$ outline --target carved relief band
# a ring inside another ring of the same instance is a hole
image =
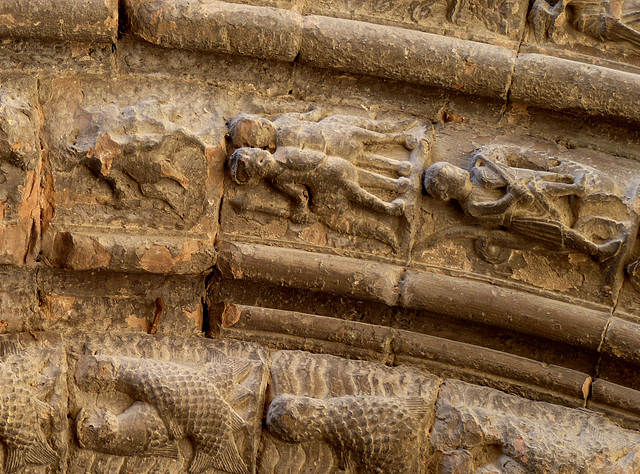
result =
[[[197,0],[6,0],[0,4],[0,460],[1,472],[269,474],[274,473],[378,473],[471,474],[543,472],[640,473],[640,199],[640,19],[637,0]]]

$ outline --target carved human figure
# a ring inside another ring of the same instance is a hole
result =
[[[558,24],[567,21],[567,10],[569,10],[572,25],[575,29],[588,35],[600,41],[628,41],[636,47],[640,47],[640,32],[628,25],[640,22],[640,10],[624,11],[625,0],[536,0],[531,9],[529,17],[537,41],[541,42],[556,29]]]
[[[399,176],[409,176],[412,170],[411,163],[396,160],[373,153],[365,152],[366,145],[401,144],[412,150],[416,144],[407,130],[416,124],[415,120],[393,122],[368,119],[363,117],[342,115],[330,115],[325,117],[321,109],[314,109],[305,113],[287,113],[279,116],[273,122],[261,116],[249,114],[241,114],[229,123],[229,136],[235,148],[250,147],[267,149],[273,152],[278,148],[287,147],[321,152],[331,156],[339,156],[357,165],[397,174]],[[365,180],[369,178],[366,173],[360,177]],[[372,184],[376,186],[375,177]]]
[[[36,398],[32,391],[16,372],[14,366],[19,358],[20,348],[15,344],[4,342],[0,345],[0,354],[4,357],[0,365],[0,438],[6,447],[5,472],[16,472],[24,467],[28,463],[42,465],[53,463],[58,460],[58,455],[48,444],[42,431],[41,422],[49,416],[53,409],[47,404]]]
[[[615,237],[597,244],[572,227],[576,219],[572,208],[581,206],[579,201],[594,193],[618,197],[619,191],[611,180],[594,169],[544,154],[528,153],[518,147],[484,147],[475,153],[469,171],[444,162],[435,163],[425,171],[424,186],[428,194],[437,199],[458,201],[465,213],[488,227],[504,227],[558,249],[574,249],[589,255],[601,263],[612,258],[620,251],[624,236]]]
[[[248,469],[238,451],[233,434],[245,427],[245,422],[237,413],[231,405],[249,396],[233,382],[248,373],[250,367],[246,361],[233,361],[223,358],[213,363],[197,364],[169,362],[120,356],[116,357],[87,355],[78,360],[76,379],[80,387],[87,389],[102,389],[112,387],[130,396],[137,401],[122,414],[115,417],[108,410],[98,414],[82,415],[78,427],[79,439],[93,447],[112,454],[132,454],[127,447],[119,446],[115,441],[133,436],[131,443],[146,449],[136,455],[165,455],[174,458],[176,451],[174,441],[187,437],[194,445],[195,455],[189,469],[190,473],[199,473],[211,468],[234,474],[247,474]],[[102,426],[104,430],[95,430],[95,426]],[[160,419],[165,427],[157,426]]]
[[[293,205],[290,220],[300,223],[311,222],[317,215],[328,226],[334,230],[361,235],[378,239],[395,247],[395,236],[380,223],[359,216],[353,212],[353,206],[360,206],[379,213],[395,216],[401,215],[406,202],[400,197],[388,202],[369,192],[360,185],[358,171],[352,163],[340,157],[327,155],[321,152],[290,147],[278,147],[273,154],[267,150],[243,147],[236,150],[229,159],[229,168],[235,183],[244,184],[263,179],[291,199]],[[371,173],[387,189],[401,193],[407,190],[410,181],[403,177],[395,179]]]
[[[419,397],[390,398],[377,396],[345,396],[322,399],[284,394],[276,397],[269,406],[266,424],[271,433],[286,442],[299,443],[314,441],[325,441],[334,448],[343,468],[354,468],[365,472],[388,473],[417,473],[423,436],[426,431],[425,421],[429,408],[427,402]]]

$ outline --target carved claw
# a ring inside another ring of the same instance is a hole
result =
[[[619,253],[623,243],[622,239],[613,239],[609,241],[602,244],[598,245],[598,252],[596,256],[598,262],[602,263],[615,257]]]

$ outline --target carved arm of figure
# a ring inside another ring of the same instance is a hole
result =
[[[475,163],[482,159],[489,164],[493,163],[496,166],[505,166],[509,167],[527,169],[535,171],[548,171],[552,168],[561,164],[561,160],[553,154],[545,152],[532,150],[515,146],[505,145],[493,145],[480,148],[474,153]]]
[[[294,222],[301,223],[305,223],[309,222],[309,192],[306,186],[299,182],[301,179],[308,178],[308,174],[317,168],[326,164],[327,159],[327,155],[321,152],[310,150],[300,150],[289,147],[280,147],[274,155],[277,161],[282,165],[283,171],[269,180],[276,189],[292,198],[294,205],[291,218]]]
[[[274,188],[292,198],[294,205],[291,215],[291,220],[296,223],[307,223],[310,219],[310,211],[308,206],[309,202],[309,194],[308,189],[304,186],[291,181],[291,173],[286,171],[271,181]]]
[[[325,115],[321,108],[313,108],[307,112],[289,112],[282,115],[275,119],[274,123],[278,123],[280,121],[286,121],[295,120],[302,121],[317,122],[321,120]]]
[[[493,201],[475,202],[470,199],[462,203],[464,211],[469,215],[473,217],[493,216],[506,213],[509,210],[516,204],[523,200],[525,204],[533,203],[534,197],[527,188],[526,184],[517,182],[508,187],[506,193],[502,198]]]

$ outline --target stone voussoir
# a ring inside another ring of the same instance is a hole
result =
[[[31,0],[27,2],[20,0],[7,0],[0,3],[0,37],[7,37],[23,39],[28,38],[47,40],[58,40],[91,41],[112,43],[117,40],[118,20],[118,0]]]

